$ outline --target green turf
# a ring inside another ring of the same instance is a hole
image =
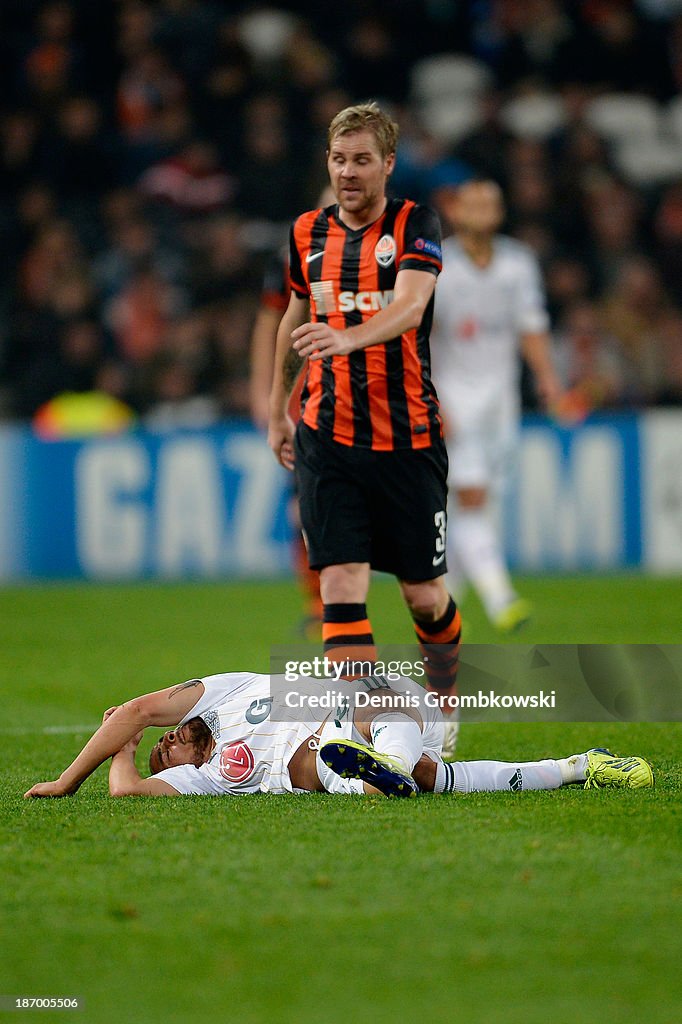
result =
[[[365,1023],[572,1024],[601,1019],[626,1024],[674,1024],[680,1017],[680,818],[682,726],[665,724],[481,724],[463,729],[458,756],[521,758],[565,753],[597,744],[650,756],[660,782],[654,793],[587,792],[574,788],[548,794],[495,794],[401,802],[316,796],[140,801],[107,799],[103,769],[70,800],[25,802],[20,795],[34,781],[55,776],[84,743],[87,733],[44,733],[44,727],[88,728],[111,702],[195,675],[238,668],[267,670],[270,643],[286,643],[293,635],[300,607],[289,584],[48,587],[0,590],[0,672],[3,706],[0,818],[3,825],[0,996],[79,996],[86,1008],[72,1018],[86,1022],[235,1020],[247,1024],[320,1021]],[[522,587],[537,609],[535,624],[519,638],[526,642],[681,642],[679,580],[609,579],[529,579]],[[377,580],[369,608],[380,641],[409,642],[409,623],[392,584]],[[472,640],[499,641],[473,602],[463,608]],[[20,1011],[18,1019],[64,1019],[69,1013]]]

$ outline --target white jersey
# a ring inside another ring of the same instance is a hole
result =
[[[549,323],[539,266],[531,248],[507,236],[496,236],[493,242],[493,255],[488,267],[480,268],[469,257],[456,237],[450,237],[443,243],[443,268],[435,292],[434,326],[431,335],[433,378],[447,418],[451,394],[477,394],[487,401],[491,394],[507,390],[518,391],[519,343],[522,333],[547,331]]]
[[[155,777],[168,783],[181,794],[234,795],[262,792],[275,793],[291,793],[293,789],[288,770],[289,761],[302,743],[316,733],[327,719],[336,716],[339,721],[348,717],[348,707],[340,707],[352,694],[367,688],[362,684],[303,678],[294,684],[285,682],[283,677],[240,672],[213,675],[202,678],[204,693],[178,725],[199,716],[211,731],[215,745],[209,760],[198,768],[192,765],[179,765],[162,770]],[[432,709],[424,717],[426,746],[435,750],[442,742],[442,725]],[[390,684],[391,688],[424,696],[424,690],[411,680],[404,677],[398,682]],[[330,699],[317,704],[322,696]]]

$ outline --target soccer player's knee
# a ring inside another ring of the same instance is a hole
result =
[[[358,566],[354,563],[350,565],[343,565],[329,566],[322,569],[320,576],[320,587],[322,599],[325,604],[348,603],[362,603],[366,600],[368,573],[364,571],[364,566]]]
[[[403,584],[403,593],[413,619],[425,622],[435,621],[442,615],[449,600],[447,593],[441,580],[437,579],[418,584]]]

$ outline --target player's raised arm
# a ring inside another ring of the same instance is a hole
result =
[[[307,300],[292,291],[289,303],[278,328],[273,373],[273,381],[270,399],[270,413],[268,441],[279,462],[289,470],[293,469],[293,448],[292,444],[294,425],[287,412],[288,400],[302,365],[300,356],[292,347],[292,332],[306,321],[309,307]]]
[[[75,794],[85,779],[110,757],[118,752],[141,731],[148,726],[172,726],[178,723],[196,704],[204,692],[204,684],[197,679],[179,685],[134,698],[107,714],[104,721],[72,763],[61,774],[57,780],[36,784],[24,794],[25,798],[60,797]]]
[[[343,355],[387,341],[419,326],[435,289],[436,277],[420,270],[405,269],[400,271],[396,278],[393,300],[386,306],[361,324],[341,330],[331,328],[326,322],[306,323],[293,331],[294,347],[300,357],[307,357],[314,361],[333,355]]]

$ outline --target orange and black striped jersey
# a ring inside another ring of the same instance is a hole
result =
[[[310,301],[312,319],[342,330],[362,323],[392,301],[397,273],[402,269],[419,270],[437,275],[441,269],[440,226],[435,212],[409,200],[391,199],[379,220],[355,231],[340,221],[336,205],[304,213],[293,223],[290,240],[290,286],[297,295]],[[308,363],[302,394],[303,421],[311,428],[325,431],[341,444],[383,451],[408,448],[428,448],[443,436],[437,397],[431,380],[429,338],[433,314],[432,298],[418,327],[393,339],[367,347],[346,356],[335,356]]]

